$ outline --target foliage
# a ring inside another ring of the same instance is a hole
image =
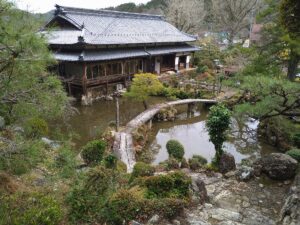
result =
[[[145,177],[154,175],[155,169],[152,165],[141,162],[137,162],[134,167],[133,170],[132,174],[131,175],[132,179],[139,177]]]
[[[169,170],[175,170],[180,168],[179,163],[179,161],[175,158],[172,156],[170,157],[165,161],[166,165],[166,169]]]
[[[191,169],[192,170],[196,170],[202,168],[206,163],[207,165],[207,161],[203,156],[197,155],[193,155],[191,159],[189,159],[189,165]]]
[[[220,105],[212,106],[210,110],[206,124],[211,142],[214,144],[216,152],[215,159],[216,157],[216,163],[218,163],[223,153],[223,144],[226,140],[226,133],[224,133],[228,130],[230,123],[230,116],[231,114],[229,110],[223,105],[219,104]]]
[[[182,172],[177,171],[179,172],[175,172],[165,175],[160,175],[156,176],[148,177],[145,182],[145,186],[147,187],[147,196],[151,198],[170,198],[168,197],[177,198],[185,198],[189,197],[189,188],[191,184],[191,179],[187,175]]]
[[[295,133],[297,134],[294,134],[292,138],[293,142],[296,147],[300,148],[300,133]]]
[[[70,208],[69,218],[74,222],[83,221],[97,221],[101,220],[102,211],[109,197],[111,192],[115,189],[116,184],[115,177],[112,170],[105,168],[101,166],[96,167],[91,169],[83,179],[78,179],[71,191],[67,197],[67,202]]]
[[[24,145],[17,147],[19,148],[15,154],[1,154],[0,157],[0,170],[3,170],[16,175],[21,175],[26,173],[36,166],[36,165],[44,160],[44,156],[46,152],[46,149],[44,145],[41,141],[34,140],[32,141],[27,141],[22,144]]]
[[[48,125],[46,121],[40,118],[32,118],[28,120],[25,125],[25,132],[28,137],[35,138],[39,138],[48,134]]]
[[[60,175],[64,178],[70,178],[74,176],[76,172],[76,155],[72,149],[70,149],[70,147],[66,145],[67,146],[62,146],[60,149],[59,147],[57,155],[55,158],[55,167],[59,169]]]
[[[261,119],[265,119],[282,115],[287,116],[294,116],[299,115],[299,106],[300,108],[299,98],[300,86],[297,84],[284,79],[275,79],[263,76],[247,76],[242,78],[241,88],[248,97],[247,102],[236,107],[235,111],[240,114],[246,114],[246,115]]]
[[[146,73],[142,74],[135,74],[130,88],[130,92],[126,92],[126,96],[130,97],[138,101],[142,101],[144,104],[145,108],[147,108],[146,100],[147,100],[149,96],[153,95],[157,95],[163,88],[163,87],[162,83],[158,80],[158,76],[154,74]]]
[[[32,194],[24,193],[22,194],[16,194],[9,196],[1,196],[0,198],[1,202],[0,207],[0,224],[7,225],[5,224],[18,225],[20,224],[33,225],[41,224],[46,225],[59,225],[62,218],[62,210],[59,205],[52,197],[48,196],[44,196],[40,194],[34,193]]]
[[[179,141],[175,140],[169,140],[166,145],[167,150],[170,157],[174,157],[176,159],[181,160],[183,158],[184,154],[184,148],[183,146]]]
[[[286,154],[290,156],[296,160],[300,163],[300,149],[293,149],[286,152]]]
[[[113,169],[117,167],[117,162],[118,160],[116,156],[112,154],[110,154],[104,158],[104,164],[106,168]]]
[[[184,158],[181,160],[181,166],[179,167],[184,168],[189,168],[189,164],[187,160]]]
[[[85,145],[82,149],[82,150],[81,154],[84,160],[88,165],[95,164],[101,162],[104,152],[106,148],[106,142],[105,142],[101,140],[93,140],[95,141],[91,141]]]
[[[144,205],[143,191],[138,189],[139,188],[133,188],[128,190],[126,189],[121,189],[112,195],[108,202],[106,206],[105,213],[106,211],[105,218],[105,220],[109,223],[107,224],[116,225],[122,224],[124,220],[126,225],[128,222],[135,219],[140,215],[140,211],[141,211]]]
[[[67,96],[59,80],[47,72],[47,67],[54,63],[52,56],[49,51],[45,38],[35,32],[39,29],[41,24],[34,19],[29,13],[16,9],[13,4],[5,1],[0,1],[0,34],[0,44],[1,48],[0,63],[0,115],[4,116],[7,122],[22,121],[32,117],[39,117],[47,119],[51,119],[60,116],[66,112],[68,103]]]

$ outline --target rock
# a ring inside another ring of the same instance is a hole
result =
[[[239,168],[236,174],[236,176],[237,180],[242,181],[248,181],[252,178],[254,177],[254,169],[250,167],[246,166],[243,166]]]
[[[297,161],[288,155],[279,153],[273,153],[269,155],[262,158],[258,160],[254,163],[254,167],[261,172],[265,173],[266,175],[272,179],[279,180],[287,180],[292,178],[296,175],[296,171],[298,163]]]
[[[208,198],[207,192],[204,181],[198,176],[191,176],[192,180],[192,189],[193,193],[195,196],[198,202],[198,203],[204,204]]]
[[[136,221],[131,221],[131,223],[129,224],[134,225],[144,225]]]
[[[230,178],[236,175],[236,171],[231,171],[225,174],[224,175],[225,178]]]
[[[263,215],[259,212],[254,209],[248,208],[245,212],[246,214],[242,222],[243,224],[256,225],[274,225],[276,224],[275,221]]]
[[[5,127],[5,122],[4,118],[0,116],[0,130],[3,130]]]
[[[219,221],[224,221],[229,220],[233,221],[238,222],[242,219],[242,215],[241,217],[240,213],[224,209],[220,208],[216,208],[218,209],[214,209],[212,214],[212,218]]]
[[[152,216],[150,220],[149,220],[147,224],[152,225],[158,224],[160,218],[159,215],[154,215],[153,218]]]
[[[280,213],[281,221],[283,225],[300,225],[300,172],[295,178],[294,182],[291,187],[289,193],[288,197],[286,199],[285,203],[282,208]]]
[[[105,100],[108,101],[113,101],[113,97],[111,96],[106,96]]]
[[[48,145],[53,149],[56,149],[60,148],[61,145],[56,141],[51,140],[45,137],[43,137],[41,138],[42,142],[43,142]]]
[[[236,166],[234,156],[229,153],[225,152],[224,152],[221,157],[219,164],[219,168],[220,172],[224,174],[236,169]]]
[[[85,96],[87,95],[83,95],[81,99],[81,104],[84,106],[88,106],[92,105],[93,101],[93,99],[91,95]]]

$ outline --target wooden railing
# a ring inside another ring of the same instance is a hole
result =
[[[129,77],[129,75],[119,74],[115,75],[113,75],[97,77],[98,78],[87,79],[86,84],[86,86],[93,86],[110,83],[119,81],[123,81],[125,79]],[[82,78],[74,77],[75,76],[68,78],[60,77],[60,78],[63,82],[70,83],[74,85],[82,86],[84,83]]]

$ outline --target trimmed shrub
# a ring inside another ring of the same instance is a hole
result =
[[[112,170],[106,168],[102,166],[98,166],[94,168],[93,168],[89,171],[87,175],[87,179],[85,185],[85,189],[91,191],[95,191],[99,194],[103,194],[104,192],[108,190],[108,188],[112,186],[113,182],[112,181],[113,177]]]
[[[174,187],[174,181],[172,177],[168,175],[161,175],[157,176],[149,177],[145,182],[145,184],[148,190],[148,196],[149,198],[162,197],[168,197],[171,191]]]
[[[290,156],[299,162],[300,162],[300,149],[293,149],[286,152],[286,154]]]
[[[46,121],[40,118],[31,118],[33,119],[29,119],[25,124],[25,132],[26,136],[30,137],[31,138],[39,138],[48,134],[48,125]]]
[[[179,141],[175,140],[169,140],[166,145],[167,150],[170,157],[172,156],[173,157],[176,159],[181,160],[183,158],[184,154],[184,148],[183,146]]]
[[[85,145],[82,149],[81,155],[85,162],[89,165],[98,163],[102,161],[102,159],[104,152],[106,148],[106,142],[105,142],[101,140],[94,140]]]
[[[104,215],[105,221],[109,224],[114,225],[118,225],[123,224],[124,220],[126,225],[128,222],[132,220],[137,219],[141,212],[144,206],[144,200],[143,198],[144,192],[139,189],[135,188],[134,188],[129,190],[123,189],[122,189],[113,194],[109,200],[107,205],[106,206]]]
[[[173,179],[174,183],[174,187],[173,194],[175,194],[174,198],[175,197],[184,198],[189,196],[189,189],[192,182],[191,178],[184,173],[180,171],[176,171],[178,172],[171,173],[170,176]]]
[[[292,138],[294,145],[298,148],[300,148],[300,133],[295,133],[297,134],[294,134]]]
[[[115,155],[111,154],[107,156],[104,159],[104,164],[106,168],[113,169],[117,167],[117,163],[118,159]]]
[[[154,174],[155,170],[155,168],[149,164],[148,164],[141,162],[137,162],[134,167],[133,170],[132,174],[131,175],[132,179],[139,177],[143,177],[152,176]]]
[[[162,175],[150,177],[145,180],[145,185],[148,189],[148,193],[147,193],[149,198],[184,198],[189,197],[189,188],[191,184],[191,178],[184,173],[179,171],[165,175]]]
[[[199,155],[193,155],[191,159],[189,159],[189,165],[192,170],[197,170],[201,168],[206,164],[207,164],[207,160],[203,157]]]
[[[31,225],[43,224],[44,225],[55,225],[59,224],[62,218],[62,212],[61,208],[57,202],[52,198],[48,196],[44,196],[40,194],[26,194],[13,195],[8,197],[4,197],[1,201],[1,203],[3,199],[3,204],[0,204],[0,217],[1,219],[0,224],[5,224],[18,225],[22,224]]]

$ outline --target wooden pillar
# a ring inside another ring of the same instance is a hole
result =
[[[83,73],[82,82],[83,94],[86,95],[87,95],[87,66],[85,62],[84,65],[84,69]]]
[[[125,71],[125,64],[123,60],[121,63],[122,70],[122,74],[124,77],[124,87],[126,88],[127,87],[126,82],[127,75],[126,77],[125,74],[126,76]]]
[[[69,82],[67,83],[68,87],[69,96],[72,96],[72,93],[71,82]]]

